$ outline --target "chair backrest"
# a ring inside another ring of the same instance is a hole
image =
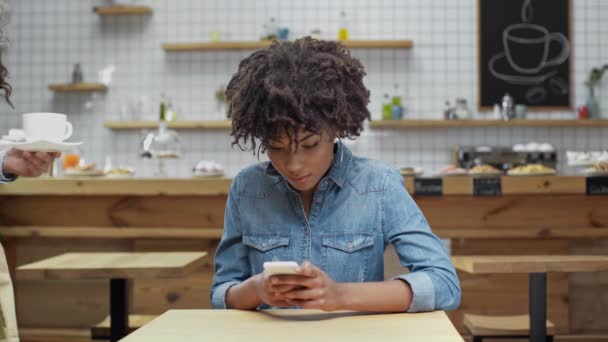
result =
[[[12,283],[3,247],[0,244],[0,342],[18,342],[19,338],[16,317],[15,304]]]

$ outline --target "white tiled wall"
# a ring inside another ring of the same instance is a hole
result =
[[[140,132],[114,132],[101,127],[106,119],[155,119],[161,92],[170,95],[178,109],[180,119],[222,119],[217,110],[213,93],[218,86],[228,81],[238,64],[249,52],[222,52],[166,53],[160,48],[163,42],[209,41],[212,30],[220,31],[222,40],[257,40],[268,17],[274,16],[296,36],[308,34],[312,28],[319,28],[324,38],[336,38],[340,10],[347,11],[351,39],[414,39],[415,47],[411,50],[357,50],[352,53],[365,64],[368,74],[365,81],[372,94],[371,108],[374,118],[379,118],[381,97],[397,83],[402,91],[410,118],[441,118],[444,100],[465,97],[474,109],[477,105],[477,17],[477,0],[281,0],[254,1],[242,0],[157,0],[123,1],[153,6],[154,14],[147,17],[120,17],[102,18],[91,12],[94,6],[104,4],[103,0],[9,0],[10,12],[7,35],[11,44],[1,54],[10,71],[15,110],[2,106],[0,117],[0,132],[20,126],[18,114],[36,111],[66,112],[75,126],[74,140],[85,140],[83,150],[87,159],[103,164],[105,156],[112,156],[114,163],[135,165],[142,176],[151,175],[154,162],[139,159],[137,155]],[[449,130],[368,131],[352,146],[357,153],[386,161],[399,166],[423,166],[429,173],[449,162],[450,145],[509,145],[520,142],[545,141],[555,144],[562,153],[567,149],[595,150],[608,148],[608,135],[605,128],[472,128]],[[608,62],[608,0],[573,0],[575,104],[583,103],[586,95],[583,83],[589,69]],[[185,158],[168,166],[173,176],[187,176],[192,165],[199,159],[213,159],[225,165],[230,175],[255,160],[250,153],[231,148],[227,131],[181,131]],[[88,95],[56,95],[46,89],[48,84],[69,81],[72,67],[75,62],[82,63],[86,80],[95,81],[99,70],[109,65],[116,67],[110,89],[106,94]],[[150,99],[149,112],[136,118],[121,114],[121,107],[128,102],[143,97]],[[608,113],[608,80],[597,94],[606,117]],[[574,112],[530,114],[532,118],[574,118]]]

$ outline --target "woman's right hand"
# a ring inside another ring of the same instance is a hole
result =
[[[274,277],[261,273],[254,276],[255,280],[255,286],[256,292],[261,301],[264,303],[274,307],[289,307],[290,305],[286,300],[283,294],[292,290],[298,286],[290,285],[273,285],[272,278]]]

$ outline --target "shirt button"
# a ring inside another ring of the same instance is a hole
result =
[[[353,245],[353,243],[352,242],[348,242],[347,245],[348,249],[352,249]]]
[[[316,202],[319,203],[323,202],[322,201],[322,196],[320,196],[316,198]]]
[[[262,248],[263,246],[264,248],[268,246],[268,243],[267,242],[263,242],[262,244]]]

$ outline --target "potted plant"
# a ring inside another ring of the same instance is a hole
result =
[[[587,99],[586,104],[590,118],[594,118],[595,119],[599,118],[600,111],[599,108],[599,104],[595,96],[595,87],[598,85],[602,78],[604,73],[608,70],[608,64],[607,64],[600,68],[593,68],[590,73],[588,78],[585,84],[588,88],[588,95]]]

